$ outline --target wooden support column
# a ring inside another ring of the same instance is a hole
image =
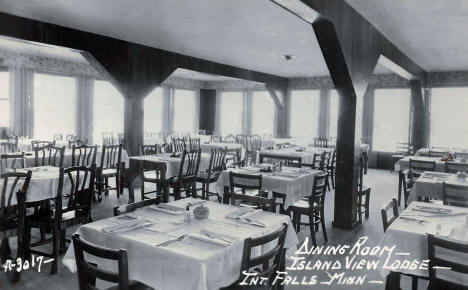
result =
[[[340,98],[340,104],[338,122],[338,129],[336,150],[337,150],[335,199],[334,204],[335,205],[333,226],[346,229],[351,229],[356,225],[357,213],[356,207],[357,197],[357,188],[358,166],[360,154],[360,128],[361,122],[362,106],[362,95],[357,97],[353,84],[349,70],[342,51],[340,43],[333,25],[330,21],[324,19],[320,19],[312,24],[314,30],[323,55],[336,89]]]
[[[216,96],[216,89],[200,89],[200,98],[199,129],[202,130],[207,130],[211,132],[215,131],[216,121],[216,103],[217,105]]]
[[[411,95],[413,107],[412,106],[413,112],[412,125],[412,135],[411,142],[413,145],[414,152],[426,146],[425,125],[425,108],[423,92],[421,82],[418,80],[411,80],[410,83]]]
[[[318,128],[318,137],[326,138],[329,136],[328,127],[329,129],[330,119],[329,115],[330,109],[330,90],[325,88],[321,88],[320,91],[319,113]]]
[[[288,135],[288,124],[287,120],[288,118],[287,114],[286,95],[286,90],[276,90],[271,86],[267,84],[266,87],[269,93],[275,104],[275,130],[274,134],[276,138],[287,137]]]
[[[144,101],[144,97],[134,97],[129,96],[125,97],[124,110],[124,140],[127,152],[129,156],[138,155],[139,151],[139,145],[143,144],[144,138],[144,134],[143,130],[144,126],[144,111],[143,107]]]

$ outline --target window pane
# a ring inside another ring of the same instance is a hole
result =
[[[1,71],[0,74],[0,127],[9,127],[10,121],[10,109],[9,88],[9,72],[5,71]]]
[[[336,90],[331,90],[330,93],[330,109],[329,130],[329,136],[335,138],[337,137],[337,126],[339,111],[339,96]]]
[[[430,140],[431,146],[437,146],[467,148],[468,146],[468,88],[438,88],[432,89],[431,100],[431,113],[430,136]]]
[[[162,89],[159,87],[154,90],[145,98],[144,103],[144,132],[159,133],[162,131],[162,116],[163,108],[162,110],[163,102],[163,98]]]
[[[191,90],[182,90],[176,89],[174,92],[174,120],[173,131],[178,132],[194,132],[197,127],[196,124],[196,103],[195,92]]]
[[[318,125],[320,101],[320,90],[296,90],[291,92],[291,136],[295,138],[297,144],[305,145],[313,143],[314,137],[318,137]]]
[[[34,138],[44,140],[52,140],[55,133],[61,133],[64,137],[68,134],[76,134],[76,83],[75,78],[71,77],[60,76],[36,73],[34,76],[34,90],[33,99],[34,121]]]
[[[98,144],[102,144],[102,132],[111,132],[114,134],[114,138],[117,138],[117,133],[122,133],[124,130],[124,98],[116,88],[108,81],[95,80],[94,85],[93,110],[93,143]]]
[[[274,123],[275,109],[275,105],[268,91],[253,91],[252,106],[252,133],[260,135],[274,135]]]
[[[243,108],[244,99],[243,92],[222,92],[220,100],[221,100],[220,113],[220,130],[222,135],[225,136],[231,134],[242,134]]]
[[[393,152],[396,148],[396,143],[401,142],[408,142],[409,132],[410,102],[410,89],[375,89],[375,95],[373,139],[373,150],[378,151]]]

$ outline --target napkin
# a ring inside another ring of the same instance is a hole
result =
[[[253,212],[253,208],[243,207],[230,213],[226,214],[226,218],[236,219],[239,218],[244,215],[248,213]]]
[[[206,229],[202,229],[200,232],[204,235],[205,235],[211,238],[215,238],[223,240],[226,242],[228,242],[229,241],[231,243],[237,240],[238,240],[238,238],[227,234],[222,234],[218,232]]]
[[[275,173],[272,175],[277,176],[291,178],[295,178],[299,176],[299,174],[297,173],[281,172],[279,173]]]
[[[109,226],[101,229],[103,232],[111,234],[119,234],[134,230],[140,228],[152,225],[152,223],[141,219],[137,219],[133,220],[122,222],[116,225]]]
[[[184,213],[184,209],[174,206],[166,204],[160,204],[158,205],[152,205],[148,208],[155,210],[170,214],[177,215],[183,214]]]

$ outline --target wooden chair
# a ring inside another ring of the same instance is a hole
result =
[[[450,173],[454,173],[463,172],[468,173],[468,163],[462,163],[456,162],[449,161],[445,162],[445,172]]]
[[[184,139],[182,138],[173,138],[172,140],[173,152],[184,152],[182,151],[186,150],[186,144]]]
[[[66,141],[71,141],[78,140],[78,136],[76,135],[71,134],[67,134],[66,137]]]
[[[111,132],[102,132],[102,145],[107,145],[105,146],[114,145],[114,140],[113,133]]]
[[[189,141],[190,149],[191,151],[200,149],[200,138],[190,138]]]
[[[47,166],[62,167],[64,158],[65,147],[56,147],[53,145],[46,145],[41,147],[34,147],[34,151],[35,157],[34,166]]]
[[[262,187],[262,175],[257,175],[243,174],[230,171],[229,174],[229,183],[230,193],[246,194],[252,196],[263,196]]]
[[[407,205],[407,200],[411,191],[414,181],[413,174],[411,170],[400,170],[399,173],[399,177],[398,198],[398,205],[402,204],[401,203],[401,195],[403,192],[404,203],[404,207],[406,208],[408,204]]]
[[[434,172],[435,171],[436,161],[418,160],[409,158],[409,169],[411,169],[415,175],[415,177],[419,177],[424,171],[430,171]]]
[[[259,196],[257,196],[253,195],[253,196],[245,194],[231,193],[230,196],[231,201],[231,205],[245,206],[250,207],[257,209],[261,209],[265,211],[272,212],[276,212],[276,202],[274,198],[270,198]]]
[[[393,172],[395,168],[394,167],[397,161],[408,156],[412,155],[412,146],[410,143],[406,143],[398,142],[396,146],[396,150],[395,154],[392,155],[392,165],[391,172]]]
[[[317,169],[314,164],[310,163],[305,163],[299,162],[289,161],[285,164],[289,167],[302,168],[304,168]]]
[[[173,153],[172,148],[172,144],[170,143],[165,143],[161,145],[160,146],[160,153]]]
[[[320,164],[319,165],[319,169],[326,172],[328,168],[330,162],[330,158],[331,154],[329,151],[324,151],[321,156]]]
[[[222,136],[211,135],[210,140],[212,142],[217,143],[221,143],[222,141]]]
[[[157,144],[153,145],[140,145],[140,156],[153,155],[162,153],[159,145]]]
[[[314,147],[325,148],[329,147],[328,146],[328,138],[315,137],[314,140]]]
[[[98,199],[100,202],[102,199],[102,192],[104,191],[107,196],[109,190],[116,189],[118,199],[123,191],[122,184],[122,170],[123,166],[121,160],[123,145],[121,144],[119,145],[102,145],[102,153],[100,163],[100,167],[96,175],[97,179],[97,183]],[[115,177],[116,186],[112,189],[109,185],[109,178],[113,178],[111,177]]]
[[[60,168],[59,180],[57,194],[53,200],[55,204],[53,212],[34,214],[26,218],[26,241],[27,245],[31,245],[28,254],[31,253],[48,257],[53,259],[51,270],[51,274],[55,274],[57,271],[59,251],[64,252],[66,243],[71,241],[66,239],[66,229],[77,225],[84,224],[92,221],[91,212],[92,199],[94,192],[94,182],[96,170],[96,165],[89,167],[81,166],[66,168]],[[53,225],[52,238],[39,241],[31,244],[31,228],[43,228],[51,225]],[[52,242],[52,252],[50,253],[30,249]],[[64,182],[71,184],[69,193],[63,192]]]
[[[284,271],[285,255],[284,245],[288,227],[287,224],[283,224],[278,230],[263,236],[255,238],[249,238],[245,239],[244,244],[239,280],[227,288],[230,289],[244,289],[239,283],[243,282],[246,278],[244,273],[253,273],[257,274],[254,279],[260,279],[260,276],[267,281],[253,288],[255,289],[275,289],[274,281],[278,271]],[[272,249],[265,252],[258,256],[252,257],[252,249],[274,243],[272,242],[277,241]],[[250,287],[246,286],[247,290]],[[250,279],[246,282],[249,283]]]
[[[164,192],[163,191],[166,185],[166,171],[167,169],[165,164],[144,161],[142,167],[141,171],[140,176],[142,180],[141,189],[141,200],[150,199],[147,195],[152,193],[156,193],[156,198],[161,198]],[[156,190],[148,191],[145,192],[145,183],[151,183],[156,186]]]
[[[18,146],[18,141],[19,137],[18,136],[10,135],[12,136],[8,136],[7,147],[7,153],[12,153],[17,152],[19,151]]]
[[[325,200],[327,181],[327,174],[315,175],[312,191],[310,195],[296,202],[288,208],[288,211],[292,213],[292,220],[297,232],[300,232],[300,225],[308,225],[310,229],[312,241],[314,246],[317,246],[315,234],[318,229],[319,224],[321,224],[325,242],[329,241],[328,240],[326,231],[324,210],[325,206]],[[305,223],[301,222],[301,218],[302,214],[308,216],[309,222]]]
[[[386,231],[391,224],[397,219],[399,215],[399,211],[397,201],[396,199],[392,199],[390,202],[381,209],[381,213],[382,221],[384,232],[386,232]],[[392,210],[392,215],[389,219],[388,214],[388,213],[391,208]]]
[[[428,236],[429,284],[427,289],[431,290],[446,289],[468,289],[466,282],[463,285],[461,282],[465,276],[465,281],[468,274],[468,265],[466,257],[468,253],[468,243],[448,239],[448,238],[439,237],[429,234]],[[437,267],[445,267],[445,269],[437,269]],[[439,277],[439,270],[442,275]],[[447,275],[449,271],[451,274]],[[451,279],[447,279],[449,276]]]
[[[24,151],[20,153],[11,153],[1,154],[0,157],[0,173],[3,172],[8,169],[15,169],[24,168],[26,167]]]
[[[9,238],[13,237],[17,237],[17,258],[25,259],[26,255],[25,248],[25,236],[26,198],[28,188],[31,177],[32,171],[25,172],[8,172],[0,175],[0,179],[2,180],[0,202],[0,238],[1,242],[0,255],[0,260],[1,264],[5,263],[11,254],[9,244]],[[20,278],[20,272],[14,271],[13,276],[13,282],[18,282]],[[11,204],[15,196],[16,204]],[[19,190],[18,186],[22,181],[22,186]]]
[[[362,215],[364,212],[366,220],[369,217],[370,197],[371,189],[370,187],[364,186],[363,182],[364,172],[364,159],[362,155],[359,160],[359,169],[358,192],[357,207],[358,217],[359,223],[362,223]]]
[[[199,169],[201,154],[201,149],[194,151],[190,151],[184,150],[182,155],[182,159],[180,164],[178,176],[170,179],[169,182],[170,186],[174,189],[174,198],[177,200],[181,198],[181,192],[185,190],[186,196],[189,196],[189,191],[191,191],[191,195],[196,198],[196,180]]]
[[[137,281],[129,280],[128,267],[128,260],[127,251],[122,249],[117,250],[106,248],[92,244],[82,239],[78,233],[73,236],[73,243],[79,283],[79,289],[82,290],[96,289],[96,279],[100,279],[109,282],[118,284],[115,286],[107,289],[132,290],[149,290],[154,288]],[[83,253],[103,259],[112,260],[117,261],[118,267],[117,265],[118,272],[117,273],[102,269],[99,269],[97,265],[86,261]]]
[[[79,146],[73,146],[72,149],[72,166],[91,166],[91,165],[96,163],[97,145],[93,146],[83,145]]]
[[[117,133],[118,144],[121,145],[125,145],[124,133]]]
[[[462,207],[468,207],[468,186],[451,184],[443,182],[443,203],[444,205],[448,205]]]
[[[441,150],[443,151],[437,150],[430,150],[429,152],[429,156],[432,157],[441,157],[448,156],[449,152],[448,150]]]
[[[224,169],[226,169],[225,157],[226,155],[226,149],[217,148],[211,148],[211,152],[209,164],[208,169],[199,173],[197,177],[197,182],[202,183],[202,198],[208,200],[209,200],[210,196],[217,196],[219,202],[222,198],[216,193],[210,192],[209,188],[210,184],[216,182],[219,176]]]
[[[113,212],[114,216],[118,216],[124,214],[130,213],[135,211],[140,208],[152,205],[156,205],[160,203],[160,199],[159,198],[156,198],[152,199],[146,199],[141,201],[123,205],[116,206],[113,208]]]
[[[455,153],[455,158],[459,159],[463,158],[468,159],[468,152],[455,152],[454,155]]]
[[[68,148],[71,149],[75,146],[75,147],[84,146],[82,145],[87,145],[88,141],[87,140],[83,140],[75,139],[73,140],[67,140],[68,142]]]
[[[54,141],[44,141],[32,140],[31,143],[33,151],[36,147],[52,146],[55,146],[56,143],[54,139]]]

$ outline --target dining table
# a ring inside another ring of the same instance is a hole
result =
[[[431,172],[424,172],[421,176],[416,179],[411,189],[411,191],[408,197],[408,204],[414,201],[418,200],[418,197],[426,197],[432,199],[443,200],[443,183],[455,185],[468,186],[468,178],[460,178],[457,174],[453,173]],[[468,199],[468,192],[466,192],[466,196]]]
[[[294,144],[295,142],[294,138],[275,138],[271,139],[262,139],[261,142],[261,147],[264,148],[273,148],[277,146],[278,145],[283,145]]]
[[[167,153],[163,154],[158,154],[138,156],[133,156],[129,157],[128,177],[129,199],[129,203],[135,202],[134,194],[135,188],[141,185],[141,173],[143,169],[143,165],[146,161],[147,166],[152,166],[152,168],[157,168],[161,166],[165,167],[166,176],[163,178],[166,180],[172,177],[178,176],[181,160],[181,156],[175,156],[171,153]],[[205,153],[201,153],[200,160],[199,171],[208,170],[211,154]],[[168,200],[168,189],[165,187],[163,199],[166,201]],[[149,167],[144,169],[150,169]]]
[[[402,171],[409,169],[409,161],[410,159],[414,160],[429,161],[435,161],[435,171],[438,172],[445,172],[445,161],[441,161],[441,157],[437,157],[417,156],[407,156],[395,162],[395,171],[403,170]]]
[[[456,207],[452,206],[419,202],[412,202],[387,229],[379,244],[380,247],[396,247],[392,255],[384,255],[380,257],[381,265],[390,265],[397,260],[402,260],[417,261],[421,262],[428,259],[428,243],[427,234],[432,234],[463,242],[468,242],[468,208]],[[409,267],[406,269],[399,269],[396,272],[428,278],[428,270],[418,267],[415,268]],[[380,273],[385,277],[391,272],[390,268],[386,267],[380,267]]]
[[[430,151],[433,151],[441,153],[446,152],[453,154],[457,152],[465,154],[468,154],[468,149],[464,148],[450,148],[446,149],[436,148],[431,148],[425,147],[427,148],[421,148],[415,152],[415,156],[428,156],[430,153]]]
[[[235,283],[239,277],[244,243],[244,239],[259,237],[275,231],[283,224],[288,225],[285,242],[285,247],[291,255],[296,250],[298,239],[291,222],[289,216],[192,198],[186,198],[165,204],[153,205],[141,208],[134,212],[93,222],[80,226],[76,231],[82,239],[100,246],[116,249],[126,249],[128,254],[129,279],[140,281],[156,289],[192,289],[201,290],[218,289]],[[63,259],[64,264],[71,272],[76,272],[76,266],[73,245],[70,245]],[[97,264],[100,269],[115,270],[115,262],[92,256],[85,256],[88,261]],[[202,203],[209,210],[209,217],[205,219],[195,219],[192,211]],[[251,255],[257,256],[273,248],[276,245],[272,242],[261,247],[254,248]],[[184,223],[184,210],[187,205],[190,209],[191,220]]]
[[[279,193],[284,195],[284,208],[286,209],[295,202],[300,200],[305,196],[311,195],[315,176],[324,173],[320,170],[315,170],[308,168],[299,168],[282,166],[281,171],[267,172],[261,171],[267,166],[257,165],[252,166],[225,170],[219,176],[215,186],[217,192],[223,199],[225,203],[229,202],[230,195],[229,184],[230,182],[229,177],[230,171],[248,175],[262,176],[262,190],[272,192]]]

